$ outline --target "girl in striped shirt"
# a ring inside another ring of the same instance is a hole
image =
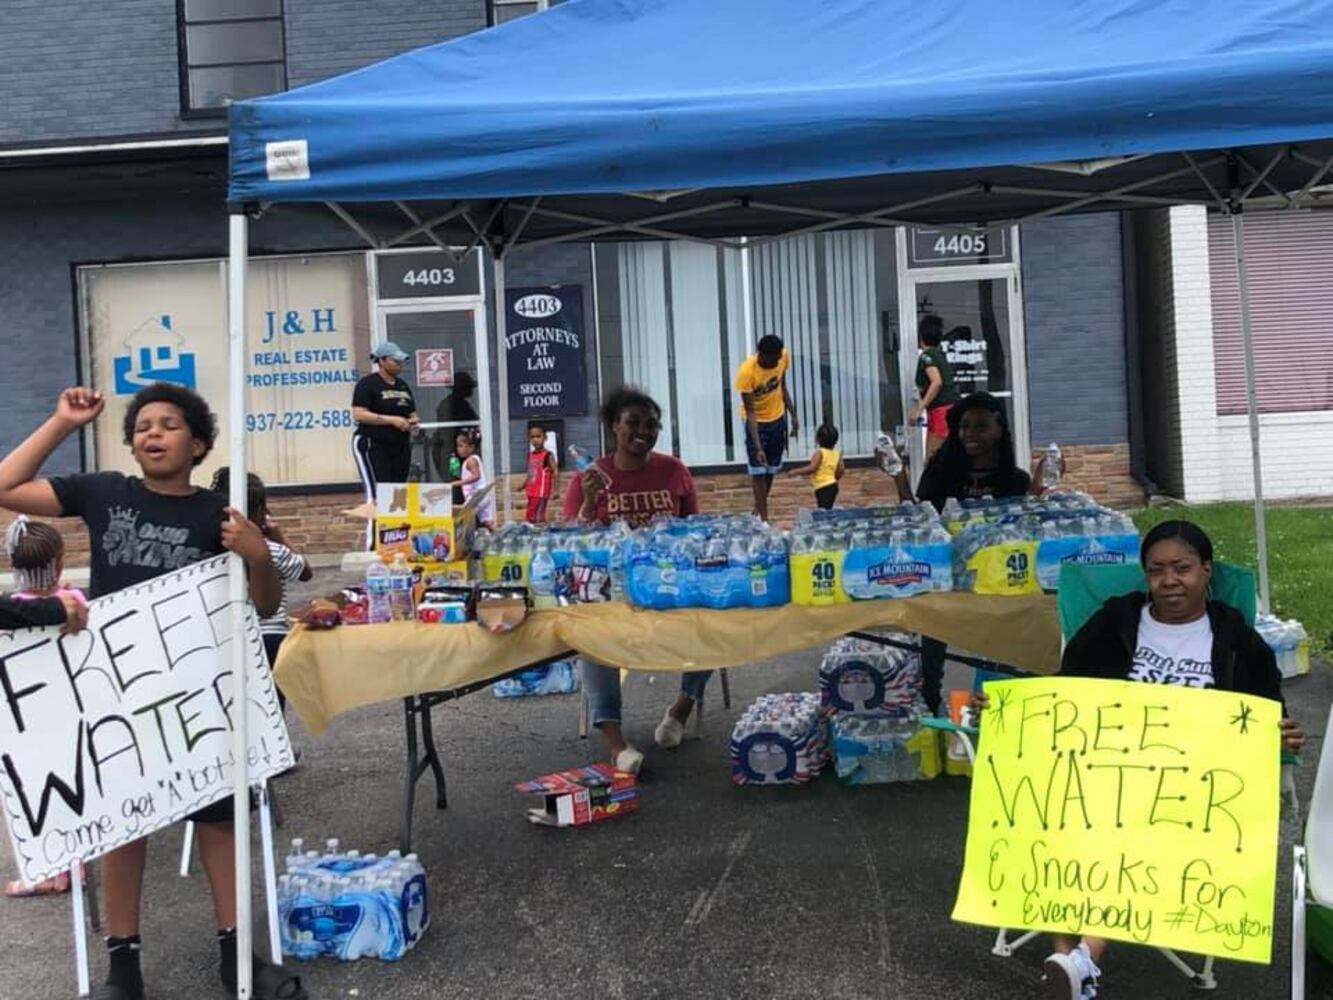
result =
[[[297,581],[304,582],[312,579],[313,571],[305,557],[291,548],[279,526],[268,511],[265,484],[256,474],[250,473],[247,477],[247,508],[249,518],[262,529],[274,564],[282,583],[281,601],[273,614],[260,620],[260,628],[270,668],[275,665],[280,645],[289,632],[288,611],[288,583]],[[225,496],[229,493],[230,485],[229,467],[222,467],[215,475],[211,487],[213,491]],[[280,703],[285,710],[285,697],[279,689],[278,694]]]

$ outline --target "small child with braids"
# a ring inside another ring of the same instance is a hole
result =
[[[10,525],[5,536],[7,554],[13,570],[16,590],[11,596],[14,600],[29,601],[51,598],[71,598],[81,605],[86,605],[86,597],[79,589],[66,587],[60,579],[63,568],[64,547],[63,538],[57,529],[47,523],[30,521],[26,516],[19,515]],[[4,895],[11,897],[26,897],[67,893],[72,882],[68,872],[62,873],[29,886],[18,880],[8,882]]]

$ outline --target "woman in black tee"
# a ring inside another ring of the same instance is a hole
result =
[[[419,423],[411,387],[399,377],[408,356],[393,342],[387,341],[375,348],[371,356],[378,364],[378,370],[362,378],[355,386],[352,402],[352,413],[357,425],[353,438],[353,450],[368,499],[373,500],[378,482],[406,482],[411,466],[411,436]]]
[[[1003,402],[988,393],[975,393],[954,404],[948,414],[948,437],[926,466],[918,485],[917,498],[942,510],[949,499],[1003,498],[1021,496],[1033,491],[1033,478],[1017,466],[1013,440]],[[946,644],[936,639],[922,637],[923,695],[932,712],[938,714]]]

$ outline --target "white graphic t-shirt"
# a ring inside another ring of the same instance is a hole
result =
[[[1211,688],[1215,684],[1211,662],[1213,639],[1211,624],[1207,614],[1193,622],[1180,625],[1165,624],[1152,617],[1149,606],[1145,605],[1141,613],[1132,665],[1127,679],[1153,683],[1175,684],[1188,687]]]

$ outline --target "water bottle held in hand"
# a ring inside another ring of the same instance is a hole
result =
[[[1042,470],[1042,487],[1049,489],[1060,485],[1062,475],[1061,467],[1062,463],[1061,451],[1057,443],[1052,442],[1047,448]]]
[[[568,458],[575,469],[581,472],[586,470],[591,467],[594,461],[593,457],[589,452],[585,451],[574,444],[570,444],[567,449]]]
[[[876,450],[878,454],[880,466],[887,475],[898,476],[903,470],[903,465],[892,436],[885,432],[880,432],[876,440]]]

